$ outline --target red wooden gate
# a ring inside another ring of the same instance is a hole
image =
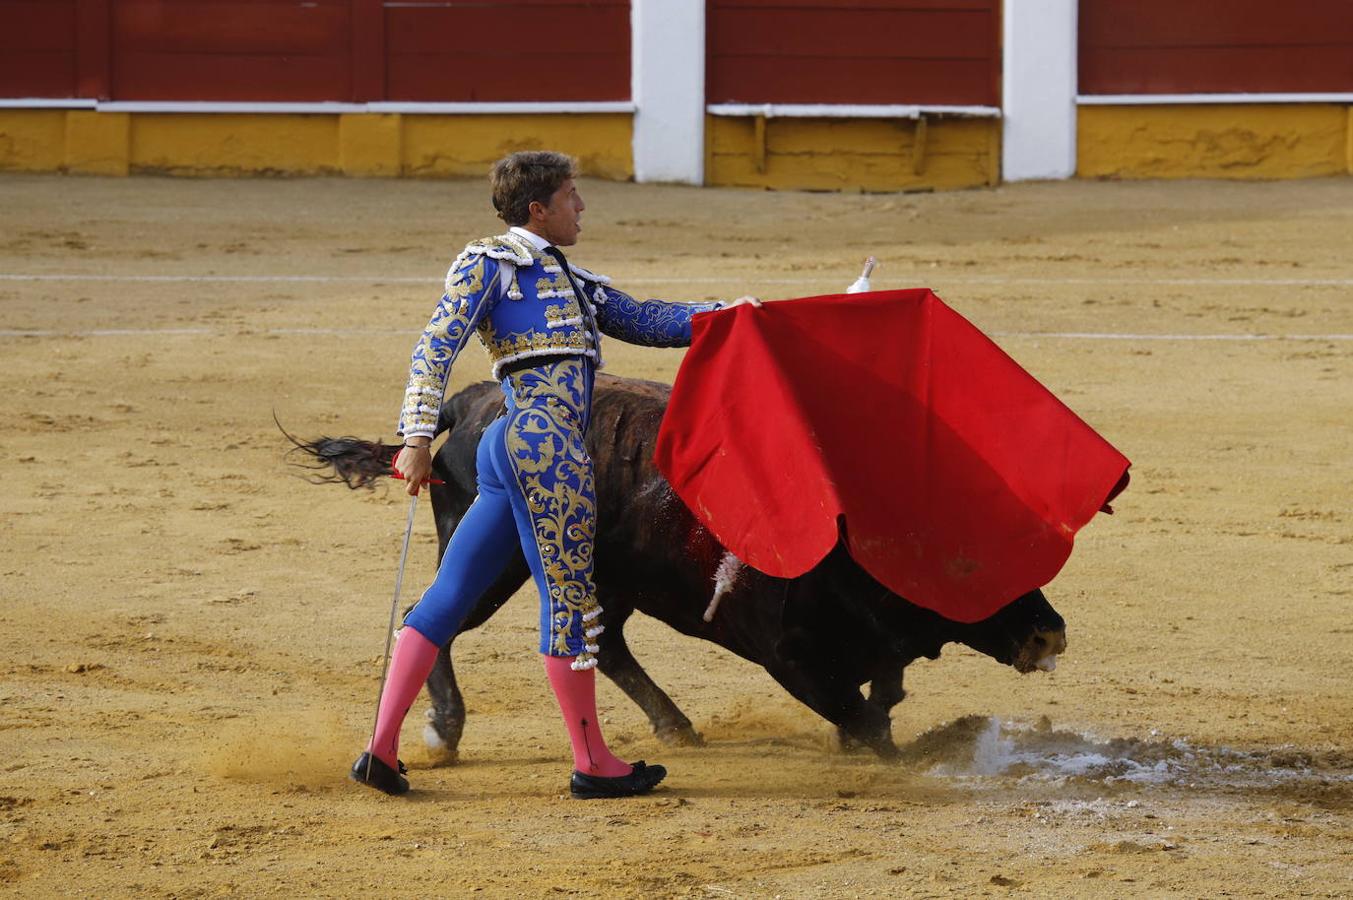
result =
[[[1224,0],[1080,0],[1079,89],[1080,94],[1175,94],[1249,92],[1353,92],[1353,3],[1348,0]]]
[[[715,0],[709,0],[707,19],[707,100],[712,103],[780,103],[1000,105],[1000,0]]]

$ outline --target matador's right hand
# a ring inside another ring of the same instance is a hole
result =
[[[432,456],[428,443],[418,446],[405,444],[396,457],[393,467],[406,480],[406,492],[411,496],[419,493],[424,483],[428,481],[432,467]]]

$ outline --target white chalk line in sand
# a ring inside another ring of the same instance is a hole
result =
[[[929,272],[895,273],[891,277],[897,280],[913,279],[919,281],[933,279],[938,283],[984,285],[1104,285],[1310,287],[1353,287],[1353,278],[1234,278],[1122,276],[1092,277],[974,276],[950,275],[934,270]],[[328,283],[441,285],[441,279],[418,276],[282,274],[240,275],[196,274],[91,274],[69,273],[0,273],[0,281],[70,282],[195,283]],[[624,283],[631,285],[705,284],[726,284],[741,280],[774,285],[811,285],[844,283],[845,279],[837,273],[828,275],[771,278],[751,276],[709,277],[705,276],[625,279]]]
[[[121,328],[70,330],[44,330],[0,329],[0,338],[163,336],[206,336],[239,337],[264,336],[409,337],[415,333],[407,329],[311,328],[268,328],[231,330],[216,328],[194,327],[188,328],[140,329]],[[1353,334],[1170,334],[1091,332],[1048,332],[992,331],[989,336],[1001,338],[1126,341],[1177,341],[1254,342],[1277,341],[1352,341]]]

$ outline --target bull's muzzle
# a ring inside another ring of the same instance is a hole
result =
[[[1051,671],[1055,669],[1057,657],[1064,652],[1067,646],[1065,628],[1037,630],[1031,633],[1016,653],[1013,665],[1019,673],[1027,673],[1036,670]]]

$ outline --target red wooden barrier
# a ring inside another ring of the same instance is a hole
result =
[[[44,97],[65,98],[77,96],[76,53],[76,0],[0,0],[0,95],[15,97]]]
[[[483,0],[474,4],[406,3],[386,9],[387,99],[413,101],[524,101],[625,100],[630,98],[630,0]]]
[[[107,99],[111,97],[111,43],[110,26],[111,0],[76,0],[75,42],[77,95],[84,98]]]
[[[351,57],[349,47],[351,28],[351,0],[205,0],[189,3],[165,0],[115,0],[112,19],[113,93],[118,100],[315,101],[352,99]]]
[[[1000,105],[1000,0],[709,0],[707,19],[707,97],[710,102]]]
[[[1245,92],[1353,92],[1353,3],[1348,0],[1225,0],[1080,0],[1079,93],[1086,94],[1214,93]]]
[[[354,0],[352,8],[352,46],[353,100],[360,102],[382,100],[386,97],[385,14],[383,0]]]
[[[630,97],[630,0],[177,0],[0,0],[0,96],[200,101],[517,101],[624,100]]]

